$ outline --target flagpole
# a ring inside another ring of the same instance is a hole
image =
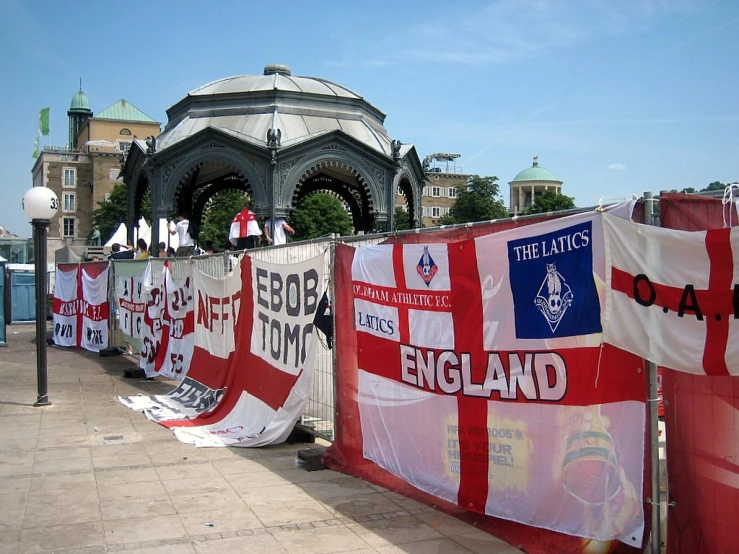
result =
[[[651,554],[661,554],[661,523],[660,519],[661,507],[661,499],[659,467],[659,431],[658,408],[658,379],[657,364],[647,360],[647,365],[649,377],[649,390],[648,397],[650,432],[651,484],[652,491],[650,503],[651,503]],[[644,224],[649,225],[654,225],[654,198],[652,192],[644,192],[643,196],[644,202]]]

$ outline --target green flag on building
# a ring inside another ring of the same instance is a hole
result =
[[[37,136],[35,140],[34,150],[32,156],[34,158],[38,158],[39,154],[39,150],[40,136]]]
[[[45,107],[47,108],[42,108],[39,112],[39,130],[42,136],[49,136],[49,125],[50,107]]]

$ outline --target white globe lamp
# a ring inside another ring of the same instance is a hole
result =
[[[32,220],[49,220],[57,213],[59,206],[59,201],[57,196],[51,189],[41,186],[36,186],[29,190],[24,196],[22,201],[22,205],[25,212]]]
[[[36,325],[37,377],[38,396],[34,406],[40,407],[52,404],[48,398],[48,385],[46,343],[47,327],[46,323],[47,311],[46,303],[47,283],[47,227],[50,221],[57,213],[59,206],[59,200],[55,193],[47,187],[37,186],[29,190],[23,197],[22,204],[24,211],[32,220],[33,231],[35,267]]]

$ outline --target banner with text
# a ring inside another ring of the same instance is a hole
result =
[[[83,264],[58,264],[55,276],[55,285],[53,307],[53,340],[56,345],[70,347],[75,346],[96,352],[108,347],[108,323],[109,317],[108,282],[108,263],[85,263]]]
[[[173,279],[168,262],[165,263],[160,274],[156,275],[156,270],[149,265],[143,279],[145,306],[142,347],[139,367],[150,377],[161,375],[172,379],[183,380],[189,369],[194,347],[194,306],[190,275],[186,276],[183,284],[179,284]]]
[[[120,401],[133,409],[144,411],[149,418],[174,429],[175,434],[181,441],[199,446],[260,446],[284,441],[302,413],[312,380],[314,349],[317,342],[312,321],[321,295],[324,255],[300,263],[274,264],[253,259],[245,254],[236,270],[218,280],[194,269],[192,299],[194,306],[194,349],[186,379],[171,394],[159,396],[120,397]]]
[[[523,532],[500,533],[534,552],[567,545],[568,551],[585,551],[591,542],[619,541],[634,547],[642,546],[644,531],[643,487],[645,406],[643,360],[602,342],[605,270],[601,215],[592,212],[455,243],[379,245],[343,253],[337,246],[337,290],[345,273],[351,293],[337,299],[338,362],[338,370],[356,375],[340,378],[340,420],[359,421],[359,430],[344,428],[325,457],[335,468],[364,476],[371,472],[367,460],[426,493],[467,510],[560,533],[530,541]]]
[[[671,369],[696,374],[739,376],[739,370],[739,283],[735,277],[738,273],[739,227],[690,232],[642,225],[605,215],[604,226],[610,253],[609,291],[611,311],[605,335],[606,341]]]

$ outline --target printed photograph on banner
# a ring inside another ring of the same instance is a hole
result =
[[[253,290],[253,323],[250,349],[252,353],[278,369],[292,375],[299,375],[309,354],[309,348],[314,330],[313,321],[322,292],[321,276],[313,260],[292,264],[274,264],[252,259],[251,262]]]
[[[458,504],[463,474],[472,479],[476,490],[481,486],[487,486],[485,514],[571,535],[605,541],[616,539],[633,546],[641,545],[645,518],[642,505],[644,403],[631,401],[589,406],[570,406],[497,402],[472,399],[472,403],[486,402],[487,411],[475,419],[480,412],[467,399],[410,389],[405,385],[360,370],[358,398],[362,428],[364,457],[422,490]]]
[[[600,214],[584,214],[494,234],[475,239],[479,275],[483,300],[483,336],[485,348],[489,350],[512,350],[529,348],[538,343],[538,348],[549,349],[599,345],[602,331],[602,310],[605,305],[605,258]]]

